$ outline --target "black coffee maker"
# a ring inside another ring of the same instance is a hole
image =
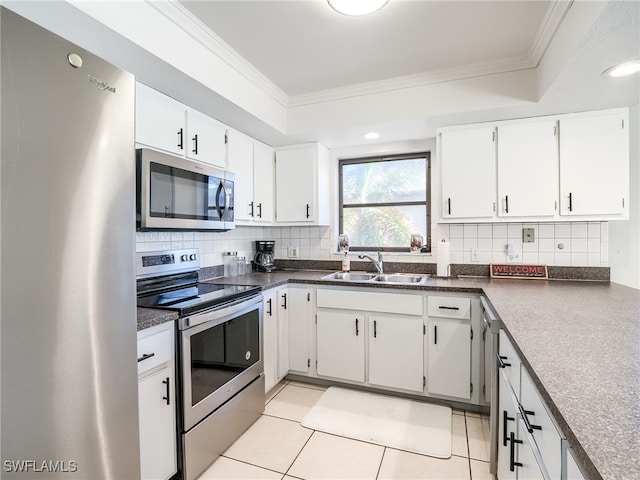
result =
[[[276,270],[274,255],[274,251],[275,241],[271,240],[255,240],[256,252],[253,262],[257,271],[266,272],[271,272]]]

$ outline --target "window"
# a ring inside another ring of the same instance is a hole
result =
[[[340,212],[339,223],[340,233],[348,234],[350,250],[385,251],[408,251],[412,234],[417,233],[424,237],[423,251],[430,251],[430,153],[426,153],[358,159],[344,159],[339,161],[340,201]]]

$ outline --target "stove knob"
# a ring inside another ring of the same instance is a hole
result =
[[[196,254],[192,254],[189,256],[189,260],[194,261],[197,259],[197,255]]]
[[[180,257],[181,262],[182,261],[188,261],[189,259],[187,254],[185,254]]]

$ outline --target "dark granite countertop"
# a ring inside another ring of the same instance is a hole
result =
[[[573,447],[577,458],[584,467],[589,478],[618,479],[640,478],[640,331],[640,290],[603,282],[518,280],[478,278],[446,278],[430,277],[426,285],[397,285],[321,280],[331,272],[314,270],[287,270],[269,273],[257,273],[223,279],[227,283],[257,285],[264,290],[289,283],[294,283],[433,291],[465,292],[485,295],[495,310],[563,433]]]

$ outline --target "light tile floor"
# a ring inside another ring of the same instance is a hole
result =
[[[300,423],[306,414],[324,392],[325,387],[284,380],[269,393],[264,415],[242,435],[198,480],[263,479],[283,480],[350,479],[388,480],[392,479],[477,480],[493,480],[494,476],[489,473],[489,429],[488,416],[453,409],[452,422],[452,456],[448,459],[440,459],[408,452],[332,435],[302,427]]]

